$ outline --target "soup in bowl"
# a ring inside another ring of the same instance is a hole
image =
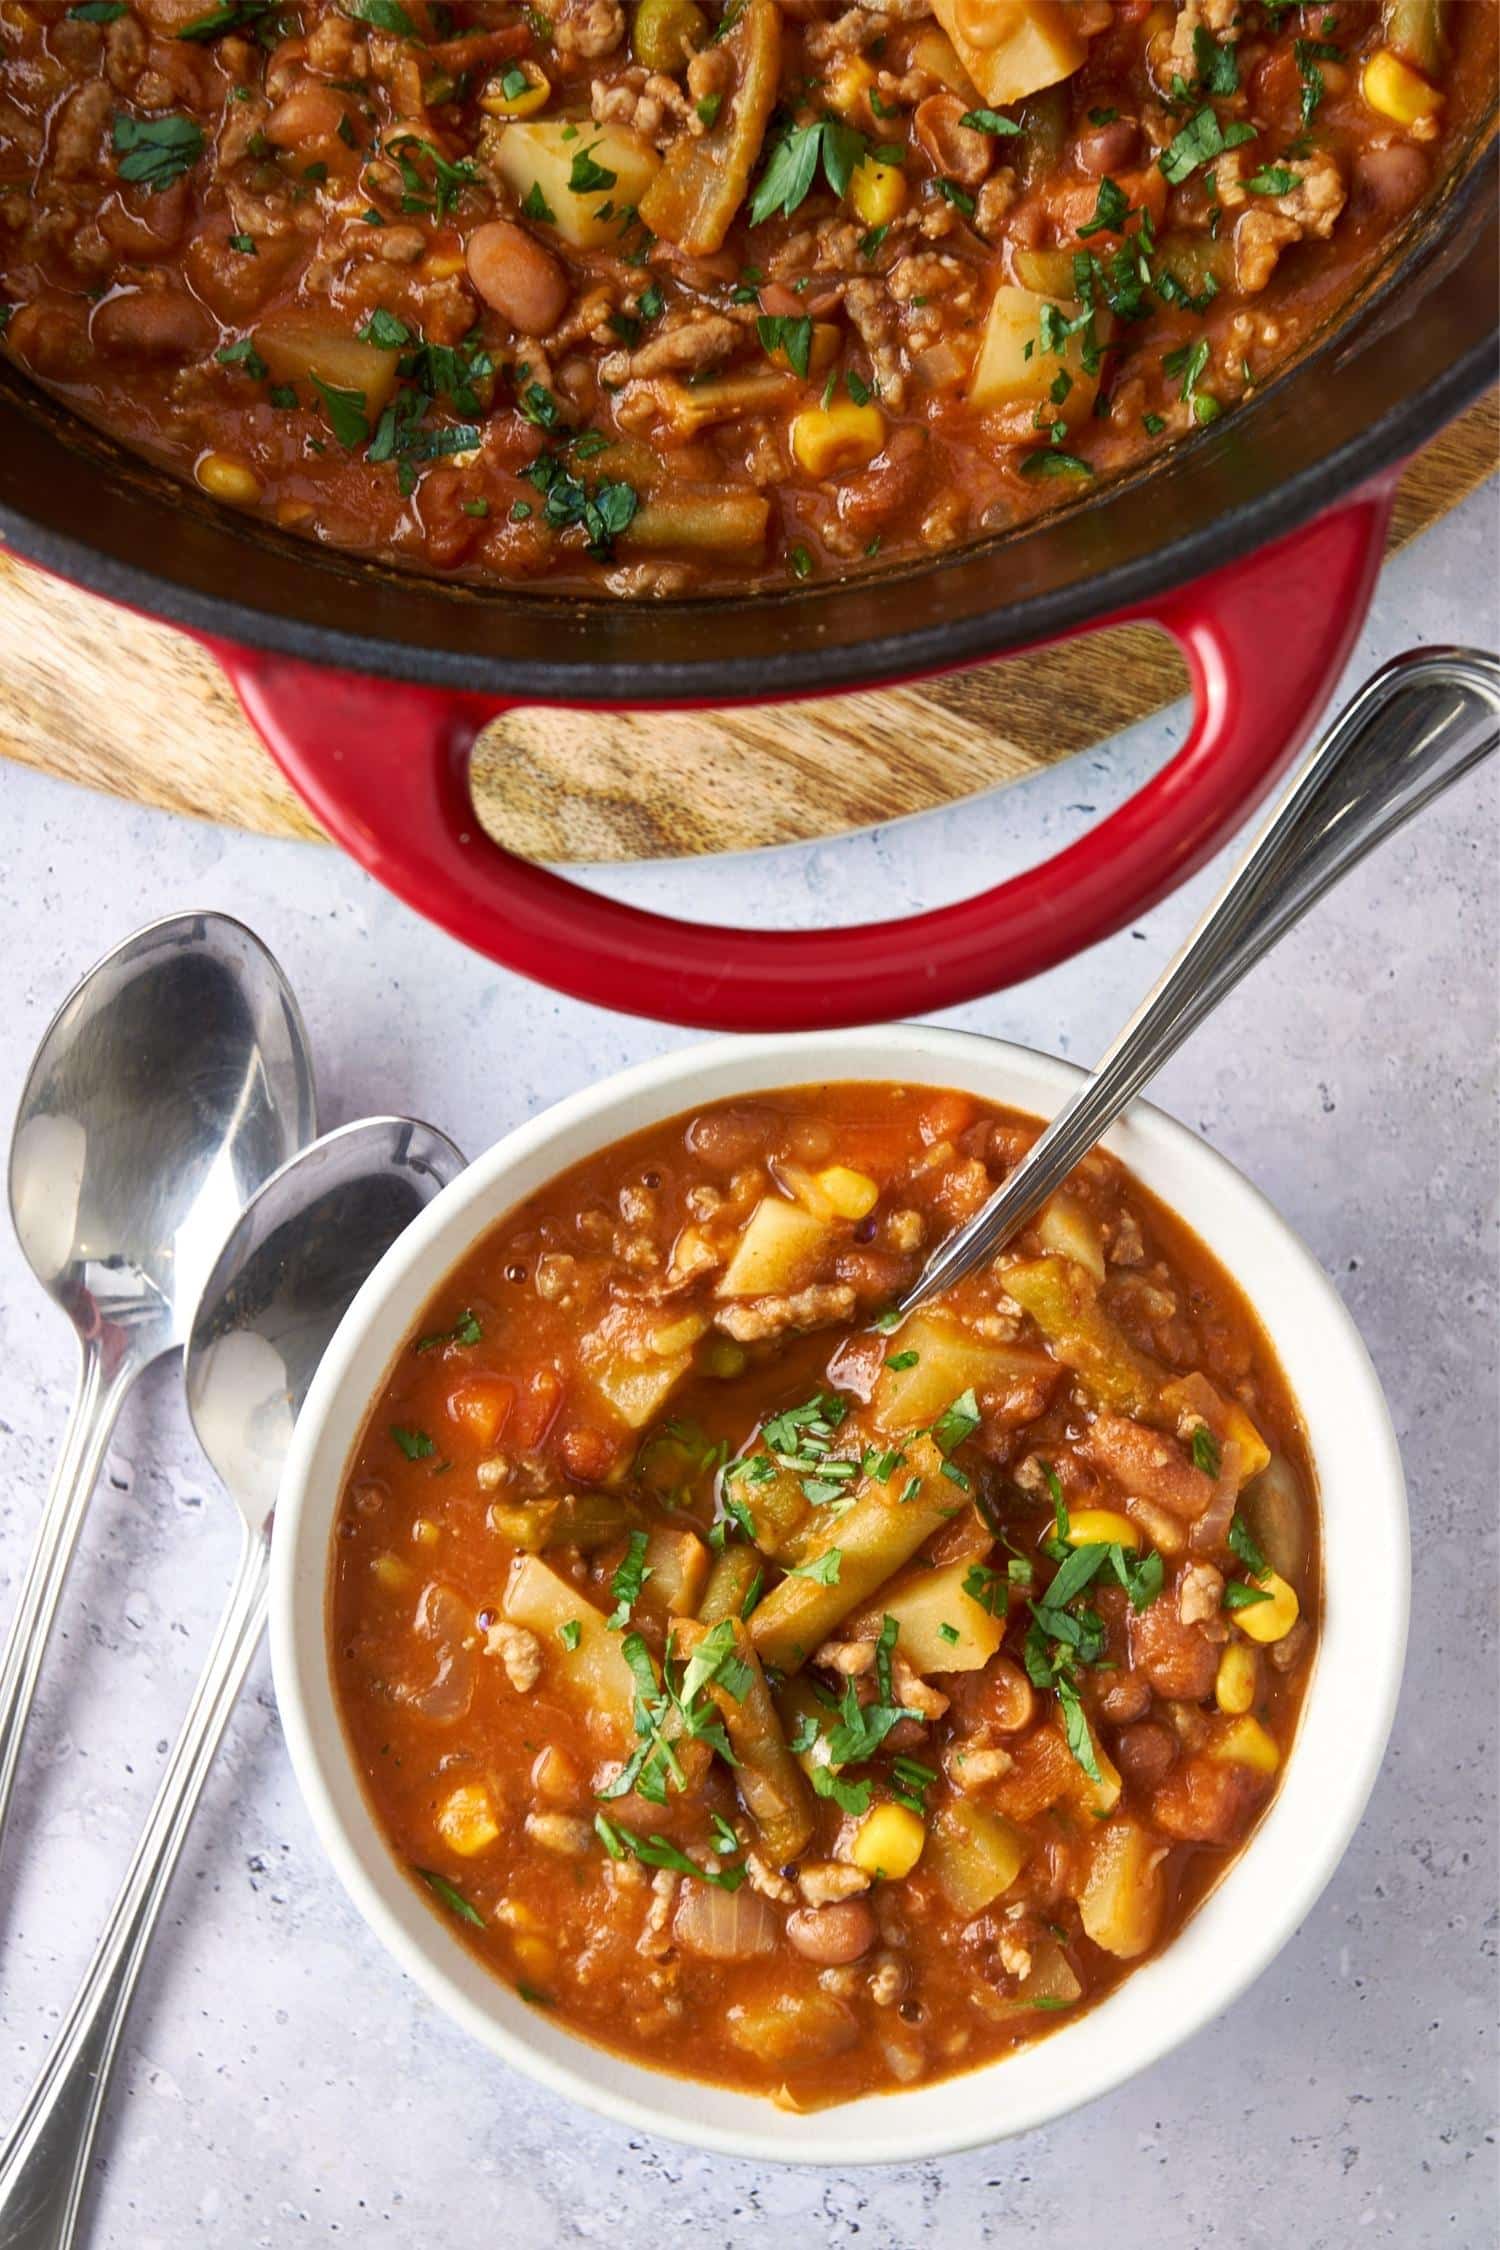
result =
[[[1035,2122],[1125,2076],[1221,2007],[1297,1924],[1355,1823],[1388,1728],[1404,1628],[1405,1538],[1399,1467],[1372,1373],[1333,1292],[1251,1188],[1177,1126],[1138,1110],[996,1260],[903,1319],[893,1309],[930,1254],[1014,1165],[1076,1074],[1021,1051],[912,1028],[835,1039],[746,1042],[674,1056],[577,1098],[503,1142],[441,1199],[375,1273],[339,1334],[300,1428],[277,1527],[277,1669],[295,1761],[324,1836],[365,1914],[443,2003],[514,2059],[619,2114],[714,2145],[853,2159],[947,2148]]]

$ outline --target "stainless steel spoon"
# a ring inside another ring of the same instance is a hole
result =
[[[144,1954],[221,1734],[263,1631],[267,1602],[271,1510],[292,1427],[323,1352],[355,1292],[384,1252],[427,1203],[465,1167],[457,1148],[432,1127],[406,1118],[376,1118],[334,1131],[303,1150],[263,1186],[239,1219],[205,1281],[186,1344],[185,1383],[194,1430],[241,1512],[243,1537],[234,1581],[215,1639],[136,1851],[87,1974],[0,2159],[0,2250],[64,2250],[71,2243],[113,2057]]]
[[[1500,662],[1490,653],[1459,647],[1406,652],[1383,667],[1348,704],[1303,765],[1238,868],[1087,1081],[980,1211],[937,1251],[899,1304],[908,1312],[993,1255],[1030,1220],[1151,1077],[1258,959],[1363,856],[1500,745]]]
[[[22,1249],[34,1273],[72,1321],[82,1353],[74,1404],[0,1668],[0,1838],[4,1828],[22,1738],[64,1579],[113,1426],[128,1391],[151,1361],[181,1344],[204,1275],[246,1199],[316,1131],[312,1068],[299,1009],[279,966],[248,929],[218,913],[190,913],[153,923],[126,940],[92,969],[63,1004],[42,1040],[22,1095],[10,1153],[9,1204]]]

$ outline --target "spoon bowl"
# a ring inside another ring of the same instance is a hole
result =
[[[9,1157],[9,1203],[23,1255],[75,1328],[81,1354],[74,1404],[0,1667],[0,1839],[3,1833],[25,1727],[64,1579],[111,1432],[126,1394],[149,1363],[182,1343],[204,1275],[245,1201],[316,1131],[312,1067],[300,1011],[278,964],[247,928],[226,916],[201,912],[174,916],[137,931],[98,963],[71,992],[45,1033],[23,1089]]]
[[[142,1960],[222,1731],[261,1637],[268,1603],[270,1513],[292,1429],[326,1345],[366,1276],[416,1217],[464,1168],[464,1157],[441,1133],[413,1119],[386,1117],[351,1123],[304,1148],[268,1179],[241,1214],[209,1270],[189,1323],[184,1375],[190,1412],[205,1451],[228,1487],[243,1520],[239,1562],[221,1623],[125,1880],[76,1999],[0,2157],[0,2244],[7,2250],[66,2250],[73,2239],[89,2159],[115,2053]]]

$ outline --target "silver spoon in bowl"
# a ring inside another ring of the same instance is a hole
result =
[[[276,961],[247,928],[224,915],[201,912],[177,915],[140,929],[95,965],[65,1000],[42,1039],[22,1093],[9,1158],[9,1202],[21,1248],[35,1275],[74,1325],[81,1351],[76,1396],[0,1667],[0,1838],[3,1833],[23,1735],[63,1583],[111,1432],[125,1398],[148,1364],[183,1343],[192,1304],[225,1234],[250,1195],[316,1132],[312,1066],[298,1005]]]
[[[222,1732],[261,1636],[267,1609],[271,1518],[279,1475],[295,1419],[327,1344],[357,1290],[383,1254],[432,1198],[465,1168],[457,1148],[433,1128],[410,1118],[363,1119],[326,1135],[297,1154],[263,1186],[241,1214],[204,1283],[185,1346],[185,1382],[194,1431],[241,1512],[241,1548],[232,1588],[211,1650],[125,1879],[77,1996],[0,2157],[0,2250],[64,2250],[71,2243],[116,2046],[151,1934]]]
[[[1349,702],[1311,753],[1219,895],[1078,1092],[974,1217],[942,1244],[897,1304],[905,1314],[996,1253],[1027,1224],[1152,1076],[1260,957],[1363,856],[1500,746],[1500,660],[1488,652],[1453,647],[1408,652],[1388,662]]]

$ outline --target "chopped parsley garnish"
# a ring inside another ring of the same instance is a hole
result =
[[[483,1916],[449,1879],[435,1871],[419,1868],[415,1871],[433,1893],[456,1917],[477,1928],[486,1928]]]
[[[257,246],[253,237],[244,233],[233,233],[228,236],[228,246],[239,254],[247,256],[258,256]]]
[[[749,219],[754,226],[779,213],[790,216],[806,198],[821,167],[828,185],[838,198],[843,198],[856,165],[870,152],[867,138],[855,128],[832,119],[823,119],[809,125],[791,125],[774,146],[751,201]]]
[[[1232,123],[1226,128],[1222,127],[1212,106],[1201,107],[1161,154],[1158,160],[1160,170],[1171,185],[1181,184],[1203,165],[1213,161],[1230,149],[1255,138],[1255,128],[1245,123]]]
[[[1205,96],[1228,97],[1239,91],[1240,81],[1236,50],[1231,44],[1220,45],[1202,24],[1194,26],[1193,46],[1197,77],[1197,91]]]
[[[914,1349],[910,1349],[889,1356],[885,1361],[885,1366],[894,1371],[903,1371],[919,1364],[920,1354]]]
[[[215,354],[216,361],[221,364],[241,367],[247,376],[255,380],[265,379],[269,371],[265,362],[254,346],[253,339],[246,337],[218,349]]]
[[[545,199],[539,183],[534,180],[521,205],[522,215],[536,222],[550,224],[554,223],[555,215]]]
[[[418,36],[415,25],[400,0],[338,0],[343,13],[374,28],[401,37],[414,38]]]
[[[1122,233],[1131,211],[1129,197],[1112,178],[1105,177],[1100,183],[1097,194],[1095,211],[1091,219],[1076,230],[1080,238],[1086,238],[1100,232]]]
[[[938,1449],[946,1455],[952,1452],[979,1427],[981,1416],[972,1386],[954,1400],[932,1426],[931,1435]]]
[[[939,1638],[949,1645],[956,1645],[961,1637],[958,1628],[943,1620],[937,1627]]]
[[[629,1535],[627,1553],[613,1575],[610,1589],[616,1605],[607,1622],[609,1631],[621,1631],[629,1620],[635,1603],[652,1573],[645,1561],[649,1535],[643,1529],[634,1529]]]
[[[959,120],[960,125],[972,130],[999,137],[1008,137],[1018,135],[1022,129],[1018,123],[987,107],[981,107],[964,113]]]
[[[383,349],[403,350],[413,342],[411,331],[404,322],[383,308],[377,308],[357,334],[359,339]]]
[[[443,1345],[456,1344],[470,1348],[482,1341],[482,1326],[472,1311],[465,1311],[453,1327],[445,1331],[431,1333],[419,1341],[415,1348],[417,1353],[421,1354]]]
[[[736,1764],[716,1704],[704,1693],[707,1685],[701,1648],[687,1667],[675,1665],[670,1653],[659,1671],[640,1632],[627,1632],[619,1646],[635,1682],[632,1718],[637,1743],[618,1775],[596,1794],[604,1802],[635,1792],[650,1802],[665,1804],[669,1786],[681,1792],[687,1780],[675,1746],[686,1738],[705,1740],[730,1766]],[[725,1674],[725,1684],[733,1691],[732,1664],[746,1669],[727,1638],[714,1662],[714,1677]],[[694,1670],[694,1690],[684,1692],[690,1668]]]
[[[1252,1577],[1263,1579],[1270,1575],[1270,1565],[1252,1535],[1242,1516],[1236,1511],[1231,1519],[1227,1535],[1227,1544],[1230,1550],[1244,1565]]]
[[[1080,457],[1054,446],[1036,449],[1027,456],[1020,466],[1023,474],[1037,477],[1092,476],[1094,472],[1089,464]]]
[[[757,334],[763,348],[769,355],[781,350],[795,374],[806,380],[809,371],[813,326],[811,318],[806,316],[760,315],[756,322]]]
[[[1339,46],[1328,41],[1297,38],[1294,42],[1294,56],[1301,81],[1300,117],[1304,127],[1310,126],[1326,92],[1326,82],[1317,66],[1320,61],[1341,61],[1344,53]]]
[[[580,1643],[582,1631],[581,1619],[573,1618],[562,1623],[558,1629],[559,1638],[564,1648],[570,1652],[575,1651]]]
[[[1155,436],[1160,434],[1166,427],[1166,423],[1163,417],[1153,412],[1148,412],[1143,416],[1142,425],[1148,435]]]
[[[1225,1586],[1222,1598],[1222,1605],[1225,1610],[1233,1611],[1271,1600],[1273,1596],[1272,1590],[1243,1581],[1232,1581]]]
[[[1206,1475],[1215,1478],[1219,1477],[1221,1465],[1220,1447],[1212,1431],[1204,1424],[1200,1424],[1192,1431],[1191,1444],[1191,1456],[1194,1466]]]
[[[594,1827],[610,1857],[619,1860],[628,1854],[648,1866],[672,1870],[731,1892],[737,1890],[744,1881],[746,1871],[742,1865],[733,1865],[714,1871],[700,1864],[667,1839],[657,1834],[644,1838],[596,1813]]]
[[[861,238],[857,246],[860,257],[867,261],[873,259],[889,232],[889,222],[885,222],[869,230]]]
[[[789,550],[787,560],[792,574],[800,581],[804,581],[811,575],[813,568],[813,559],[807,547],[799,543]]]
[[[1299,185],[1300,175],[1285,166],[1272,165],[1262,167],[1246,178],[1244,184],[1250,192],[1275,197],[1289,195]]]
[[[594,151],[600,144],[596,141],[589,149],[574,154],[568,182],[569,191],[577,195],[607,190],[618,183],[618,174],[594,161]]]
[[[187,173],[202,154],[205,144],[203,132],[192,119],[172,111],[143,121],[120,112],[113,118],[112,137],[114,150],[120,158],[118,169],[121,180],[142,186],[150,192],[159,192]]]
[[[587,552],[597,557],[608,556],[617,537],[631,526],[639,505],[639,496],[632,486],[622,480],[601,481],[590,490],[556,455],[543,452],[523,473],[544,497],[543,518],[554,529],[564,530],[581,526],[587,534]],[[541,392],[541,385],[533,385],[531,390]]]
[[[715,124],[722,106],[723,97],[721,93],[712,93],[699,99],[695,105],[697,117],[706,128],[711,128]]]
[[[472,159],[450,162],[428,141],[408,130],[386,136],[382,144],[384,153],[396,163],[404,187],[400,207],[404,213],[430,213],[439,220],[450,214],[463,188],[475,182],[480,177]],[[432,165],[433,179],[430,189],[416,165],[400,151],[415,147]]]
[[[324,403],[335,438],[347,450],[355,450],[369,443],[370,434],[366,417],[366,395],[363,391],[337,388],[329,385],[313,373],[310,381]]]
[[[1008,1583],[996,1571],[976,1562],[968,1569],[963,1582],[963,1592],[992,1616],[1003,1619],[1008,1612]]]
[[[939,177],[932,180],[931,185],[937,194],[968,216],[973,216],[976,208],[974,197],[953,181]]]
[[[80,0],[80,4],[70,7],[68,13],[69,19],[106,25],[116,20],[128,12],[123,0]]]
[[[842,1559],[841,1551],[835,1546],[809,1562],[790,1568],[786,1574],[790,1577],[803,1578],[824,1586],[831,1586],[839,1583]]]
[[[435,1440],[425,1432],[415,1428],[399,1425],[391,1425],[389,1434],[408,1460],[415,1461],[429,1457],[436,1452]]]

